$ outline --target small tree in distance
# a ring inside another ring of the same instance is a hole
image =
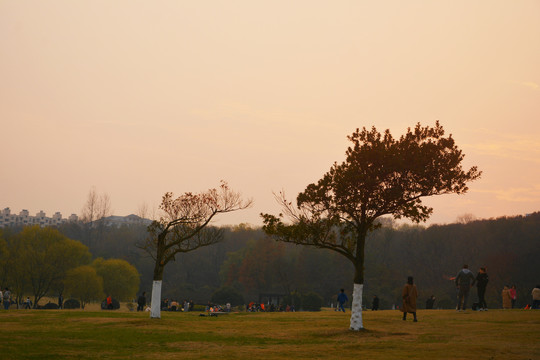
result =
[[[169,192],[163,196],[160,208],[163,213],[159,220],[155,220],[148,228],[149,236],[141,248],[148,252],[155,262],[150,314],[151,318],[160,318],[161,291],[164,269],[167,263],[174,260],[178,253],[185,253],[220,242],[223,238],[223,229],[208,226],[216,215],[248,208],[252,205],[252,200],[244,201],[239,193],[231,190],[226,182],[222,181],[219,188],[210,189],[198,194],[186,193],[176,198]]]
[[[88,265],[84,265],[67,271],[66,279],[64,280],[66,292],[71,296],[80,300],[82,309],[84,309],[87,303],[91,301],[97,301],[103,298],[104,294],[103,289],[103,278],[97,274],[96,269],[92,266]]]
[[[106,296],[110,295],[120,301],[127,301],[135,298],[136,294],[139,289],[140,275],[136,268],[128,262],[122,259],[109,259],[97,258],[92,262],[91,266],[95,268],[98,275],[103,278],[103,291]]]
[[[406,218],[418,223],[428,219],[434,209],[422,204],[421,197],[453,193],[460,194],[468,191],[467,182],[478,179],[482,173],[475,166],[466,171],[462,169],[463,152],[456,146],[452,136],[444,137],[444,129],[437,120],[435,127],[423,127],[419,124],[396,141],[387,129],[382,135],[374,126],[370,131],[365,128],[356,131],[347,138],[353,143],[346,151],[346,159],[342,164],[335,163],[317,183],[310,184],[297,197],[295,206],[286,199],[283,192],[275,196],[286,215],[261,214],[264,223],[263,230],[276,240],[328,249],[338,252],[352,262],[355,268],[352,311],[350,325],[351,330],[363,330],[362,313],[362,297],[364,278],[364,255],[365,243],[368,233],[381,226],[376,220],[382,216],[390,215],[397,219]],[[285,216],[290,223],[282,222]]]

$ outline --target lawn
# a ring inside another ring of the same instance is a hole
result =
[[[350,312],[345,314],[332,311],[285,313],[235,313],[213,317],[201,317],[198,312],[184,313],[162,313],[162,319],[150,319],[148,313],[120,311],[91,311],[87,310],[0,310],[0,356],[5,359],[209,359],[279,359],[283,358],[330,359],[405,359],[540,359],[540,311],[528,310],[491,310],[487,312],[459,312],[447,310],[426,310],[418,312],[419,322],[402,321],[399,311],[364,312],[365,331],[353,332],[348,330]]]

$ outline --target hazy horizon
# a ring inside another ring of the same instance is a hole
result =
[[[520,215],[540,211],[540,1],[510,2],[502,0],[458,1],[290,1],[254,2],[245,0],[197,2],[187,1],[138,1],[0,0],[0,127],[4,155],[0,179],[0,209],[9,207],[14,214],[26,209],[33,215],[42,210],[50,216],[58,210],[65,217],[80,213],[90,189],[109,194],[114,215],[125,216],[137,212],[143,204],[156,209],[164,193],[200,192],[219,185],[221,179],[248,198],[254,198],[253,208],[217,218],[217,224],[262,224],[259,214],[281,212],[271,193],[283,190],[292,199],[309,184],[318,181],[332,164],[343,160],[348,143],[347,136],[357,128],[376,126],[380,132],[388,128],[396,138],[417,123],[433,126],[438,119],[465,154],[464,167],[477,166],[484,172],[481,179],[470,184],[469,193],[425,198],[424,202],[435,209],[429,223],[453,223],[460,215],[471,214],[480,219]]]

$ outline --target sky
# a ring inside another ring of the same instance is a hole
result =
[[[447,224],[468,213],[479,219],[527,214],[540,210],[540,0],[363,1],[271,0],[184,1],[100,0],[0,0],[0,133],[2,156],[0,171],[0,206],[17,213],[26,208],[32,215],[42,210],[50,216],[55,212],[80,214],[90,190],[109,195],[114,215],[136,214],[143,208],[156,209],[164,193],[200,192],[219,185],[221,179],[255,203],[250,209],[220,216],[216,225],[262,224],[259,213],[280,213],[272,192],[284,191],[291,199],[325,174],[334,162],[344,161],[349,135],[357,128],[389,129],[396,138],[418,123],[433,126],[438,119],[465,154],[464,167],[477,166],[484,172],[465,195],[443,195],[423,200],[435,210],[427,224]]]

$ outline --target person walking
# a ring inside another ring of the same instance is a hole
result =
[[[341,311],[345,312],[344,305],[348,300],[348,299],[345,293],[344,294],[344,289],[341,289],[340,292],[337,297],[338,304],[338,308],[337,311]]]
[[[487,311],[487,304],[485,300],[485,294],[488,281],[489,283],[489,278],[485,267],[481,267],[476,277],[476,282],[478,298],[478,303],[479,311]]]
[[[470,289],[475,283],[475,278],[472,272],[468,269],[468,265],[466,263],[458,273],[455,279],[455,284],[458,290],[457,307],[457,311],[462,311],[466,310],[467,301],[469,294]]]
[[[409,276],[405,285],[402,292],[403,305],[402,308],[403,316],[402,320],[406,320],[407,313],[413,313],[413,321],[417,323],[416,306],[416,302],[418,295],[417,288],[414,284],[413,277]]]
[[[31,309],[32,305],[32,302],[28,296],[24,302],[24,309]]]
[[[511,309],[511,303],[512,297],[511,299],[510,288],[509,290],[508,286],[504,286],[504,287],[501,293],[502,299],[503,309]]]

